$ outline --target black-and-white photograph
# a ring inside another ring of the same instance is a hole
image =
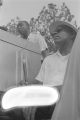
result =
[[[0,0],[0,120],[80,120],[80,63],[80,6],[80,0]]]

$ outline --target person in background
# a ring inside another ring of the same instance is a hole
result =
[[[80,29],[79,27],[77,34],[74,44],[72,48],[68,62],[68,63],[65,76],[64,79],[64,80],[63,89],[62,87],[60,98],[57,104],[51,120],[80,120]]]
[[[33,32],[30,32],[30,26],[29,26],[29,23],[27,21],[21,21],[18,23],[18,25],[17,25],[17,29],[20,34],[22,38],[29,40],[30,42],[33,42],[33,43],[38,43],[40,47],[41,55],[43,56],[41,57],[41,62],[43,62],[44,59],[46,55],[46,51],[48,49],[48,47],[46,42],[43,36],[40,34],[40,32],[38,31],[36,32],[36,30],[34,30]],[[35,29],[35,28],[34,29]]]
[[[35,43],[33,44],[38,43],[39,44],[41,52],[42,57],[41,58],[41,64],[43,62],[44,58],[46,55],[46,49],[48,48],[47,43],[46,43],[44,38],[39,31],[35,32],[37,31],[34,31],[30,33],[30,28],[29,24],[25,21],[22,21],[18,23],[17,28],[18,32],[20,33],[21,37],[29,41]],[[24,116],[26,120],[33,119],[35,112],[36,109],[34,108],[24,108],[23,111]],[[23,80],[22,79],[19,83],[19,85],[27,85],[27,83]],[[31,83],[32,85],[32,82]]]
[[[19,21],[19,23],[17,25],[17,31],[19,32],[20,36],[21,37],[25,39],[27,39],[30,33],[30,27],[28,22],[26,21]]]

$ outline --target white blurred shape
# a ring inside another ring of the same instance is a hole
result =
[[[38,85],[37,87],[37,85],[33,86],[32,85],[30,86],[25,86],[13,88],[8,90],[4,95],[2,99],[2,108],[5,110],[11,109],[15,107],[23,107],[27,106],[25,107],[36,106],[42,106],[51,105],[55,103],[59,100],[59,93],[56,88],[49,87],[45,86]]]

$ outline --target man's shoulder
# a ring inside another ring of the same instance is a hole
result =
[[[52,60],[56,57],[56,53],[54,53],[52,54],[47,56],[44,60],[45,61],[50,61]]]

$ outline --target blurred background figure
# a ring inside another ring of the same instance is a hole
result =
[[[30,41],[30,42],[37,43],[39,44],[42,57],[41,58],[41,62],[43,62],[44,58],[45,58],[47,53],[46,52],[48,48],[47,44],[44,37],[42,36],[40,32],[35,30],[30,32],[30,26],[28,22],[26,21],[20,21],[17,26],[17,29],[21,36],[23,38]],[[34,29],[35,29],[35,28],[34,27]]]
[[[29,34],[30,34],[30,30],[29,23],[26,21],[20,21],[17,26],[17,29],[20,34],[22,38],[27,39]]]

